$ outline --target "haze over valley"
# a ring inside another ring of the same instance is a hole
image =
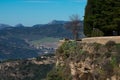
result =
[[[64,21],[54,20],[46,24],[37,24],[30,27],[27,27],[21,24],[15,25],[17,26],[12,26],[5,24],[0,24],[0,55],[0,59],[22,59],[36,57],[42,54],[50,53],[54,53],[55,49],[57,48],[58,42],[61,39],[67,38],[71,38],[72,40],[72,34],[69,30],[65,29],[64,25],[69,21]],[[81,29],[81,34],[82,32],[83,34],[83,29]],[[81,37],[85,36],[82,34]],[[83,24],[82,20],[81,23],[82,24]]]

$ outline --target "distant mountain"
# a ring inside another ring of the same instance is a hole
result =
[[[45,26],[48,25],[46,26],[51,25],[58,25],[62,24],[62,25],[68,22],[68,21],[56,20],[54,20],[46,24],[36,24],[31,27],[40,27]]]
[[[12,26],[5,24],[0,24],[0,29],[2,29],[8,27],[12,27]]]
[[[31,27],[40,27],[44,25],[45,24],[36,24]]]
[[[70,21],[66,21],[58,20],[54,20],[48,23],[49,24],[64,24]]]
[[[37,30],[36,31],[36,33],[40,34],[38,33],[40,33],[41,36],[43,36],[47,37],[45,36],[50,37],[64,38],[72,38],[72,36],[73,36],[71,32],[66,29],[65,29],[64,25],[70,21],[55,20],[54,20],[52,21],[47,24],[37,24],[33,26],[32,25],[33,32],[34,30],[35,29],[39,29]],[[80,21],[80,22],[82,25],[80,32],[80,37],[84,37],[83,30],[83,21]],[[39,31],[40,29],[40,32],[38,32],[37,31]]]
[[[18,24],[13,27],[26,27],[22,24]]]
[[[40,38],[49,37],[62,38],[66,38],[64,37],[69,38],[72,36],[71,32],[70,32],[65,29],[63,24],[46,24],[44,25],[36,25],[36,27],[16,27],[12,28],[14,27],[10,28],[5,28],[5,29],[0,31],[0,35],[3,36],[4,35],[5,36],[9,36],[10,38],[10,36],[24,39],[31,40],[42,39]]]
[[[20,24],[19,24],[14,27],[10,26],[6,26],[6,28],[0,30],[0,59],[7,59],[24,58],[34,57],[38,56],[38,52],[37,50],[32,48],[31,45],[32,45],[31,42],[33,42],[40,41],[41,39],[49,37],[54,38],[62,39],[64,38],[68,38],[72,39],[73,37],[72,33],[69,31],[65,29],[64,24],[68,21],[59,21],[55,20],[47,24],[37,24],[32,27],[24,27],[24,25]],[[83,27],[80,32],[83,33],[79,36],[82,37],[84,36],[83,31]],[[4,27],[3,25],[2,27]],[[39,45],[38,43],[37,45]],[[49,41],[48,42],[49,44]]]

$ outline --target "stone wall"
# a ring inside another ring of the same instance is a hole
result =
[[[109,41],[113,41],[117,43],[120,43],[120,36],[110,36],[108,37],[96,37],[84,38],[83,37],[82,42],[88,43],[92,43],[96,42],[97,43],[104,44]]]
[[[110,36],[106,37],[95,37],[83,38],[82,41],[78,41],[76,42],[85,43],[96,43],[105,44],[109,41],[114,41],[116,43],[120,43],[120,36]],[[73,40],[59,40],[58,47],[62,45],[65,41],[75,41]]]

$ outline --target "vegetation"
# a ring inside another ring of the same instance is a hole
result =
[[[35,46],[36,45],[38,45],[46,43],[52,43],[60,41],[59,40],[59,38],[48,37],[44,37],[44,38],[37,40],[30,41],[29,43]]]
[[[92,31],[91,35],[92,37],[96,37],[103,36],[105,34],[103,32],[98,29],[94,28]]]
[[[32,49],[27,42],[24,42],[26,41],[18,38],[8,37],[0,37],[0,60],[9,59],[23,59],[27,58],[36,57],[38,56],[37,51],[36,49]]]
[[[71,16],[70,17],[71,21],[65,25],[66,28],[71,31],[73,35],[75,40],[78,40],[79,38],[79,34],[81,27],[82,29],[82,24],[80,22],[79,16],[77,15],[73,15]]]
[[[43,60],[47,60],[45,61],[49,60],[46,58],[42,59],[44,58],[37,57],[37,61],[36,59],[26,60],[9,60],[1,62],[0,65],[2,68],[0,70],[0,79],[3,80],[44,80],[46,78],[47,74],[51,69],[52,71],[52,69],[54,65],[54,63],[46,64],[42,63],[44,64],[38,64],[34,63],[34,61],[38,62],[42,62]],[[44,57],[52,57],[51,59],[53,59],[53,57],[55,55],[44,55]],[[7,65],[8,64],[10,65]]]
[[[70,57],[70,55],[75,55],[75,51],[78,50],[78,53],[80,50],[79,48],[79,51],[78,49],[76,41],[68,41],[66,42],[61,46],[59,48],[56,52],[56,55],[60,57],[62,55],[64,59],[68,59],[66,58]],[[61,53],[61,54],[60,55],[60,53]]]
[[[120,9],[119,4],[120,6],[120,1],[116,0],[99,0],[101,1],[95,0],[88,0],[87,5],[85,10],[84,25],[84,32],[86,36],[94,36],[92,35],[91,35],[94,27],[95,28],[96,28],[103,32],[105,36],[118,35],[120,35],[120,15],[119,17],[120,13]],[[115,33],[115,34],[113,33],[114,31]]]
[[[70,80],[74,79],[81,80],[95,80],[93,79],[100,80],[106,80],[108,78],[110,79],[113,75],[117,76],[119,79],[120,73],[120,66],[119,68],[120,61],[120,57],[119,52],[120,54],[120,48],[119,44],[114,43],[116,42],[110,41],[108,42],[104,45],[96,43],[87,43],[89,44],[83,43],[78,43],[74,41],[66,41],[64,44],[57,49],[56,54],[58,61],[59,61],[56,67],[48,74],[47,79],[48,80],[53,80],[51,79],[58,80]],[[72,75],[71,72],[71,68],[70,63],[72,63],[73,61],[73,66],[75,66],[74,70],[75,75]]]
[[[46,80],[72,80],[72,78],[70,74],[70,70],[68,66],[68,68],[66,67],[56,67],[58,68],[53,68],[52,71],[49,72],[47,76]],[[66,71],[67,71],[67,72],[66,73]]]

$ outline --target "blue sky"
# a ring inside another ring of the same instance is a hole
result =
[[[17,24],[22,23],[22,24],[27,26],[31,26],[35,24],[44,24],[49,22],[53,20],[65,20],[65,21],[69,20],[69,16],[74,15],[72,14],[77,14],[79,15],[81,19],[83,19],[85,6],[86,6],[87,0],[0,0],[0,23],[9,24],[9,25],[13,25],[13,26]]]

